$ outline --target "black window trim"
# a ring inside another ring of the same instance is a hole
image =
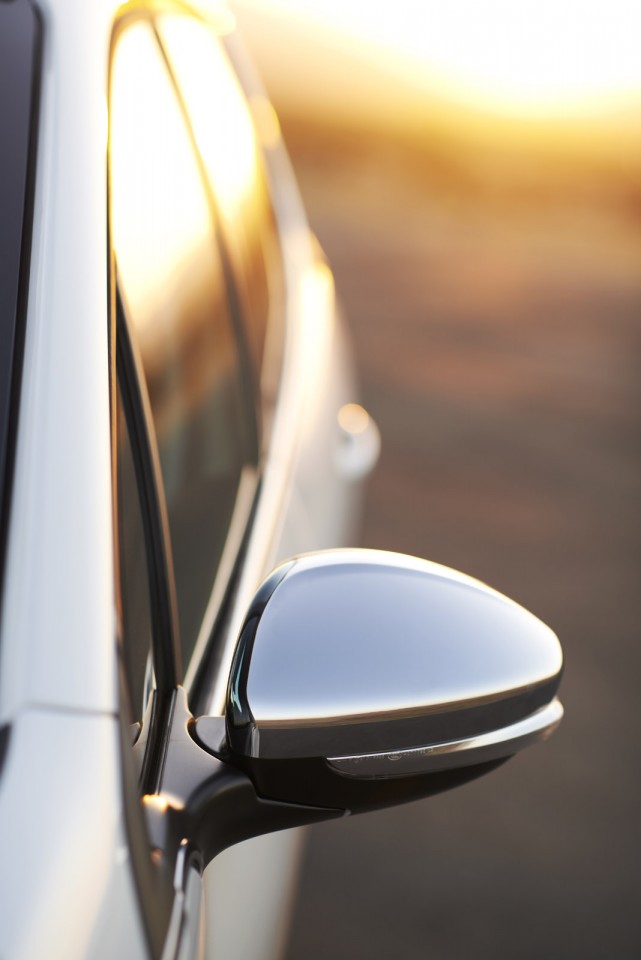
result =
[[[116,375],[121,394],[123,409],[130,437],[137,483],[140,497],[151,593],[152,645],[156,687],[141,778],[141,788],[144,793],[154,793],[160,777],[164,752],[164,734],[168,725],[173,693],[182,680],[176,594],[167,510],[149,402],[140,358],[126,318],[126,313],[120,293],[116,287],[116,316],[115,331]],[[112,402],[112,418],[116,407]],[[114,495],[115,511],[118,500]],[[117,576],[116,583],[119,592],[119,580]],[[117,522],[114,535],[117,539]]]
[[[118,543],[117,454],[117,416],[116,389],[120,389],[122,405],[130,437],[145,532],[145,543],[151,591],[152,618],[164,611],[166,619],[159,624],[160,634],[156,630],[156,620],[152,619],[152,641],[155,660],[160,636],[169,640],[155,666],[156,684],[139,750],[143,755],[140,769],[131,746],[131,732],[121,711],[119,726],[123,779],[123,807],[135,885],[140,905],[140,915],[151,957],[158,960],[163,952],[174,900],[173,865],[151,857],[150,840],[140,797],[159,792],[175,700],[175,688],[179,679],[179,653],[175,591],[171,569],[171,554],[167,554],[158,515],[153,506],[163,494],[156,482],[159,470],[157,451],[155,460],[147,426],[150,405],[145,406],[139,392],[135,349],[130,338],[123,304],[117,290],[117,274],[108,225],[107,246],[107,265],[109,280],[109,373],[114,563],[114,586],[117,608],[121,608]],[[119,675],[121,697],[124,697],[124,667],[121,660]],[[123,641],[119,616],[119,643]],[[149,565],[149,557],[155,557],[154,565]],[[108,206],[111,187],[108,179]]]

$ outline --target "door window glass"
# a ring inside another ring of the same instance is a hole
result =
[[[246,371],[239,349],[233,292],[211,205],[183,114],[154,33],[146,21],[138,21],[120,35],[113,54],[110,99],[111,228],[120,291],[132,336],[141,358],[160,459],[168,513],[184,665],[188,664],[211,591],[226,538],[243,467],[256,461],[256,439]]]
[[[157,19],[157,28],[194,132],[229,250],[242,301],[242,307],[255,373],[260,382],[264,415],[269,416],[276,398],[282,346],[284,307],[284,281],[280,249],[262,156],[250,107],[225,51],[214,30],[191,18],[172,14],[164,14]],[[265,111],[269,106],[262,97],[256,108]]]

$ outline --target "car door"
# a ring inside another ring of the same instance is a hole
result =
[[[225,18],[208,21],[166,6],[161,12],[128,12],[116,23],[111,62],[110,99],[110,222],[113,259],[113,323],[121,408],[114,449],[122,449],[123,423],[128,429],[141,508],[137,554],[145,547],[149,583],[133,578],[151,597],[146,626],[126,635],[131,578],[120,575],[124,662],[131,665],[128,700],[139,706],[132,716],[142,791],[155,787],[153,757],[168,734],[169,707],[143,714],[151,688],[157,706],[183,681],[192,713],[219,713],[240,620],[258,583],[278,560],[291,553],[342,543],[354,520],[358,483],[342,474],[334,454],[346,437],[336,417],[342,405],[355,397],[351,369],[334,307],[331,275],[308,232],[279,138],[277,123],[236,42]],[[233,957],[270,956],[281,942],[283,913],[291,900],[292,870],[299,844],[296,831],[255,839],[225,852],[204,874],[208,955]],[[239,923],[237,904],[240,893],[256,919],[250,928]],[[121,568],[134,566],[126,557],[127,525],[119,522]],[[233,64],[245,71],[242,86]]]
[[[140,793],[154,791],[154,760],[168,731],[169,699],[184,678],[192,711],[206,710],[221,674],[221,637],[227,636],[226,607],[242,566],[240,556],[263,465],[269,457],[271,422],[282,358],[284,285],[276,225],[251,116],[238,81],[213,29],[188,16],[139,14],[119,20],[115,31],[110,84],[110,222],[113,259],[116,503],[124,696],[129,706]],[[287,878],[294,841],[267,839],[253,860],[264,917],[254,930],[254,949],[276,935],[288,891]],[[208,938],[210,950],[237,956],[227,945],[234,930],[233,886],[213,879],[207,901],[216,933]],[[200,56],[199,83],[189,68],[194,48]],[[153,918],[159,912],[150,901],[145,910]]]

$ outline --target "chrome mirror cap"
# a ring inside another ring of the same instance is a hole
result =
[[[437,564],[397,554],[367,550],[339,550],[301,556],[277,568],[259,590],[245,622],[230,675],[226,715],[227,759],[244,767],[267,796],[293,800],[350,807],[349,783],[359,782],[358,806],[367,808],[367,781],[390,781],[380,805],[410,798],[399,784],[437,774],[446,786],[444,772],[496,764],[529,744],[549,735],[562,718],[562,708],[556,696],[562,669],[562,652],[554,632],[526,610],[478,581]],[[206,743],[208,722],[204,717],[197,724],[197,735]],[[427,783],[410,794],[434,792]],[[306,788],[301,794],[299,781],[304,771]]]

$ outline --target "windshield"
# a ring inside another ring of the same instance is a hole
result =
[[[33,180],[35,160],[35,120],[37,107],[38,73],[40,57],[40,20],[30,0],[15,0],[11,3],[0,3],[0,154],[0,567],[4,558],[13,453],[17,415],[17,402],[24,336],[32,214]]]

